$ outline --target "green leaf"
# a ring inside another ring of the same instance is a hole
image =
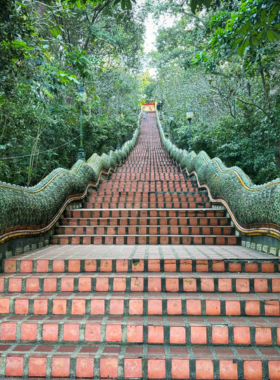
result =
[[[245,47],[245,42],[242,44],[241,45],[238,49],[238,54],[239,56],[243,56],[245,49],[246,45]]]
[[[58,37],[56,36],[60,35],[60,30],[56,28],[52,28],[51,30],[50,28],[50,32],[54,37]]]
[[[267,37],[269,41],[269,42],[273,42],[275,38],[271,30],[267,30]]]
[[[254,36],[252,36],[250,40],[250,44],[251,46],[255,46],[258,47],[259,45],[259,40]]]

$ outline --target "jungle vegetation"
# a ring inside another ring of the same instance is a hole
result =
[[[188,149],[188,124],[185,112],[191,108],[194,113],[192,124],[192,141],[195,152],[205,150],[212,158],[216,156],[222,159],[227,166],[239,166],[257,183],[263,183],[280,176],[280,78],[279,74],[280,4],[277,0],[59,0],[0,0],[0,181],[32,186],[57,167],[69,168],[75,163],[79,144],[79,107],[78,88],[83,87],[89,97],[82,109],[86,158],[95,152],[101,154],[117,147],[128,139],[137,125],[139,105],[143,99],[156,99],[163,102],[163,119],[168,134],[180,148]],[[147,66],[147,55],[144,51],[146,22],[148,13],[152,13],[155,20],[168,17],[173,20],[172,26],[159,26],[155,48],[148,57],[150,67],[156,68],[156,74],[152,76],[142,68]]]
[[[156,41],[156,50],[151,53],[152,64],[157,68],[157,78],[150,78],[148,89],[150,96],[164,101],[165,124],[170,128],[172,139],[181,148],[188,148],[188,123],[185,112],[190,108],[195,113],[192,122],[193,148],[197,153],[203,149],[212,157],[219,157],[228,166],[238,165],[257,183],[263,183],[280,176],[280,63],[279,59],[280,47],[280,2],[273,0],[192,0],[191,2],[179,0],[156,0],[149,3],[155,17],[159,19],[162,15],[173,17],[174,21],[172,27],[160,27]]]

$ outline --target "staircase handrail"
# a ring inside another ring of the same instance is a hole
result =
[[[95,153],[85,162],[79,159],[70,170],[62,168],[55,169],[41,181],[33,187],[24,187],[3,182],[0,181],[0,244],[9,239],[28,236],[36,236],[44,233],[51,229],[59,219],[61,215],[69,203],[82,199],[86,196],[87,192],[90,187],[97,188],[102,175],[108,176],[110,173],[115,171],[116,167],[121,165],[135,145],[140,131],[141,115],[140,112],[138,125],[133,134],[132,139],[124,143],[120,150],[110,151],[108,155],[104,153],[100,156]]]

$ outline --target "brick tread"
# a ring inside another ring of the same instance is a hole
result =
[[[106,343],[110,344],[119,343],[131,345],[142,343],[162,345],[166,344],[177,345],[190,345],[235,346],[278,346],[280,341],[280,329],[279,322],[272,318],[248,318],[216,317],[201,318],[197,317],[129,317],[131,318],[97,317],[88,316],[78,319],[59,317],[49,317],[41,318],[35,317],[22,320],[22,318],[0,318],[0,342],[7,342],[26,343],[30,342],[43,343],[99,343]]]
[[[225,226],[229,225],[229,219],[224,217],[214,218],[200,218],[196,217],[190,218],[173,217],[159,218],[152,217],[140,218],[131,217],[107,218],[102,217],[98,218],[65,218],[61,219],[61,226],[79,226],[112,225],[116,226],[119,225],[139,225],[143,225],[152,226],[156,225],[181,226]]]
[[[276,293],[280,292],[280,279],[278,274],[269,274],[227,273],[177,273],[170,273],[166,272],[159,275],[157,272],[141,273],[111,273],[110,275],[105,273],[89,273],[53,273],[45,274],[7,275],[0,277],[0,291],[6,293],[13,293],[60,292],[66,292],[73,291],[77,292],[102,291],[107,291],[122,292],[128,290],[132,292],[146,291],[151,292],[181,292],[192,293],[196,292],[217,293],[227,293],[231,292],[236,293]]]
[[[280,316],[279,298],[280,293],[260,293],[246,294],[242,293],[238,294],[230,293],[217,294],[183,293],[150,293],[146,292],[132,293],[97,292],[79,293],[72,292],[66,293],[27,293],[23,294],[19,293],[4,293],[0,299],[0,314],[19,315],[71,315],[75,316],[84,315],[116,315],[120,316],[143,315],[162,315],[166,316],[173,315],[188,316],[195,315],[238,316]]]
[[[128,347],[116,344],[108,346],[95,344],[90,346],[82,345],[38,344],[34,345],[20,344],[1,345],[3,364],[0,371],[6,371],[7,376],[34,378],[34,374],[41,378],[78,378],[127,379],[188,379],[192,380],[199,379],[237,379],[279,379],[279,351],[277,347],[255,349],[246,347],[240,347],[236,349],[210,346],[205,348],[187,346],[183,347],[178,347],[171,345],[167,347],[153,346],[145,344]]]
[[[85,235],[53,235],[52,240],[52,244],[74,244],[72,245],[81,244],[106,244],[110,245],[112,244],[121,245],[126,244],[135,245],[139,244],[143,245],[150,244],[160,244],[164,245],[169,244],[181,244],[188,245],[192,244],[201,245],[239,245],[242,238],[229,235],[220,235],[216,236],[212,235],[189,235],[185,236],[181,235],[141,235],[97,235],[99,234],[91,235],[87,234]]]

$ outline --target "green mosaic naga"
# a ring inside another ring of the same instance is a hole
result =
[[[135,145],[140,131],[140,126],[138,126],[133,135],[132,139],[124,144],[120,150],[112,151],[101,156],[93,154],[86,163],[80,160],[69,170],[59,168],[53,171],[34,187],[23,187],[0,182],[0,243],[12,238],[40,234],[49,230],[56,222],[68,204],[73,201],[81,199],[85,196],[89,187],[97,187],[102,175],[108,175],[120,165],[126,158]]]
[[[191,175],[195,175],[199,186],[207,189],[211,201],[215,203],[222,203],[227,209],[237,229],[244,235],[265,235],[275,237],[280,240],[280,179],[261,185],[254,185],[248,176],[238,167],[227,168],[219,158],[212,159],[202,150],[198,155],[194,152],[189,153],[176,147],[170,140],[166,138],[158,116],[157,114],[158,126],[163,146],[173,159],[180,165],[181,169]]]

